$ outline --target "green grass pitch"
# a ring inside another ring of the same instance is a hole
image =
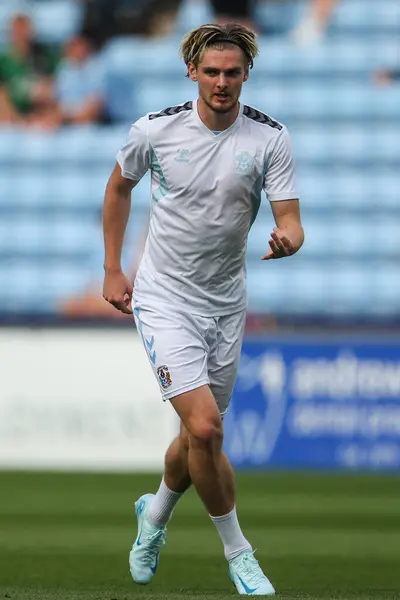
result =
[[[152,583],[145,587],[135,586],[131,581],[128,566],[128,552],[136,534],[132,502],[143,493],[157,490],[159,477],[155,475],[18,473],[2,472],[0,476],[0,599],[27,600],[226,600],[238,597],[231,586],[219,538],[194,492],[190,490],[180,503],[168,528],[168,542],[161,555],[159,570]],[[400,477],[372,475],[337,475],[278,473],[260,473],[238,475],[238,510],[244,531],[257,551],[256,555],[275,586],[281,600],[317,600],[324,599],[357,600],[400,599]]]

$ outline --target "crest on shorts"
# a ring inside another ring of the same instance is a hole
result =
[[[157,374],[161,384],[162,388],[165,389],[169,387],[172,383],[171,375],[170,375],[168,367],[164,365],[157,368]]]
[[[245,175],[250,174],[253,170],[255,162],[254,158],[249,152],[242,150],[236,151],[235,160],[235,170],[237,174],[241,175]]]

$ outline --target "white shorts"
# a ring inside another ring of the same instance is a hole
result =
[[[159,385],[164,401],[204,385],[209,385],[222,415],[226,412],[235,385],[245,324],[246,311],[241,311],[227,316],[205,317],[191,314],[174,305],[151,303],[151,306],[138,301],[134,302],[134,314],[135,322]]]

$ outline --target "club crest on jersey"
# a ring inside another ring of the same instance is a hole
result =
[[[255,162],[254,158],[249,152],[242,150],[236,152],[235,159],[235,172],[240,175],[245,175],[250,174],[253,170]]]
[[[169,371],[168,366],[164,365],[157,368],[157,374],[161,384],[162,388],[165,389],[169,387],[172,383],[172,380]]]

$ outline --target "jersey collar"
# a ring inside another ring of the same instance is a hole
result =
[[[193,102],[193,113],[197,122],[200,128],[214,140],[220,140],[228,135],[238,127],[243,111],[243,105],[239,102],[239,111],[236,119],[230,127],[222,131],[217,135],[204,124],[200,117],[198,113],[198,97]]]

